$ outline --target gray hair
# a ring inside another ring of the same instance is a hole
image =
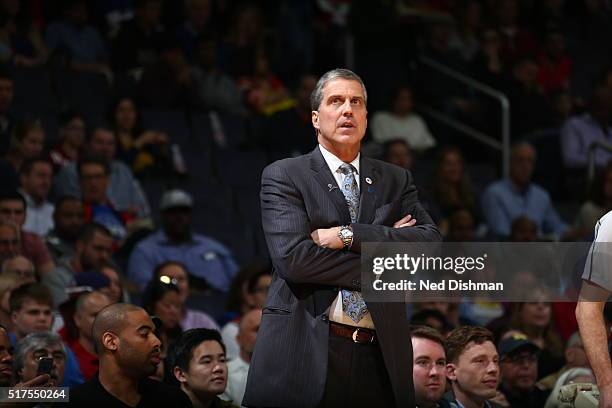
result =
[[[338,68],[327,72],[319,79],[310,97],[311,107],[312,111],[317,111],[319,108],[323,98],[323,90],[327,83],[337,79],[353,80],[359,82],[363,90],[364,94],[365,103],[367,106],[367,93],[366,88],[361,78],[356,74],[350,70],[341,68]]]
[[[39,332],[37,333],[31,333],[24,337],[24,338],[17,342],[15,349],[13,366],[13,370],[16,375],[23,369],[27,353],[49,347],[58,345],[61,346],[61,350],[66,354],[66,350],[58,334],[50,332]]]

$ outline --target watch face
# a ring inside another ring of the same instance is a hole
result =
[[[344,229],[340,231],[343,238],[348,238],[352,236],[352,232],[351,231],[347,229]]]

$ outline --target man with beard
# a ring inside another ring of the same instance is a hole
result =
[[[64,196],[56,201],[53,216],[54,228],[47,235],[45,239],[48,249],[56,262],[63,258],[69,258],[75,253],[75,244],[80,230],[84,223],[84,212],[83,205],[80,199],[70,196]]]
[[[181,388],[189,397],[194,408],[236,408],[231,402],[223,401],[218,397],[226,388],[228,373],[225,354],[225,349],[218,331],[207,329],[193,329],[185,332],[175,344],[170,356],[170,363],[174,377],[180,384]]]
[[[91,380],[70,390],[70,406],[79,407],[102,407],[106,408],[119,407],[192,407],[189,398],[177,388],[149,379],[148,376],[152,375],[161,361],[161,342],[155,333],[156,327],[152,319],[142,308],[130,304],[118,303],[106,307],[99,312],[94,321],[92,329],[96,351],[99,358],[99,371]]]
[[[448,407],[448,402],[442,398],[446,388],[446,356],[444,346],[444,339],[440,333],[434,329],[426,326],[415,326],[411,332],[411,339],[413,351],[413,380],[415,391],[415,401],[418,408],[431,408]]]
[[[55,308],[68,299],[66,288],[75,285],[75,274],[92,269],[97,270],[110,260],[112,249],[113,240],[111,234],[105,227],[98,224],[87,224],[80,232],[76,242],[74,255],[69,259],[65,259],[60,261],[57,268],[51,273],[43,277],[42,281],[50,290],[53,296],[53,301]]]

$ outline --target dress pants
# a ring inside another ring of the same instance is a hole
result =
[[[327,378],[323,397],[319,405],[320,408],[361,407],[395,407],[393,392],[383,359],[379,344],[364,344],[352,342],[353,340],[330,333],[329,338]]]

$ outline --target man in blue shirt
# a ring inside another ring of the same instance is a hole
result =
[[[166,192],[162,197],[160,205],[162,229],[155,232],[139,243],[135,248],[130,256],[128,268],[128,278],[143,289],[153,276],[154,268],[163,262],[172,260],[181,262],[186,266],[190,274],[203,279],[213,288],[226,293],[238,269],[237,263],[228,249],[220,243],[203,235],[193,233],[191,229],[193,200],[189,194],[181,190],[172,190]]]
[[[525,216],[532,220],[537,226],[539,235],[550,234],[557,238],[570,239],[571,232],[555,210],[548,192],[536,184],[532,182],[532,176],[535,165],[536,155],[535,149],[529,143],[524,142],[514,145],[511,152],[510,171],[510,178],[495,182],[488,187],[484,194],[482,202],[483,210],[490,234],[499,238],[505,238],[510,236],[512,221],[521,216]]]

